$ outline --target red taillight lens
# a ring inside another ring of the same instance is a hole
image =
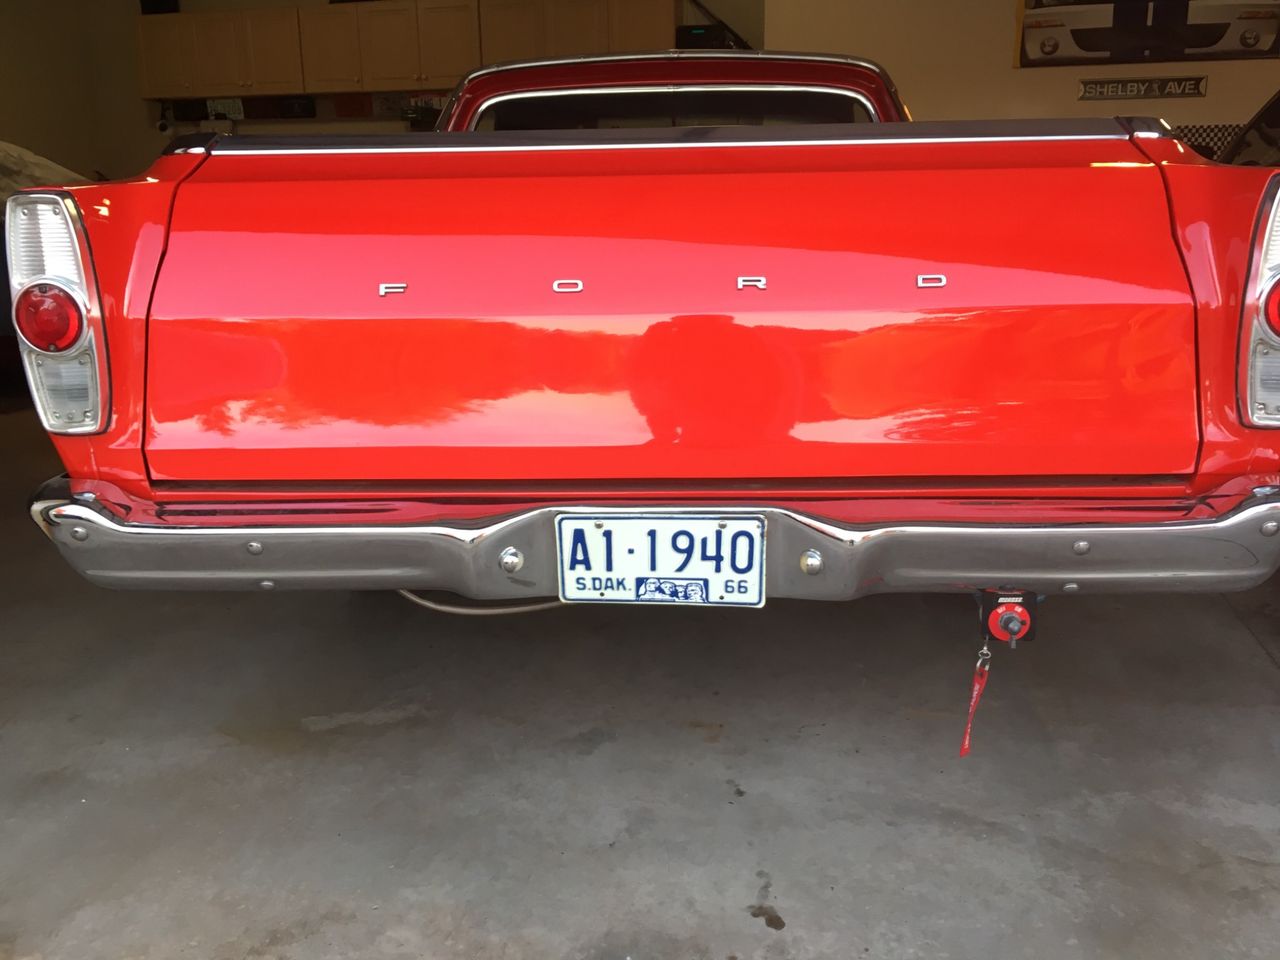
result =
[[[74,345],[80,338],[84,328],[83,312],[73,296],[59,287],[49,284],[35,284],[22,292],[16,301],[14,311],[17,328],[24,338],[37,349],[52,353],[60,353]]]
[[[1262,309],[1263,317],[1273,333],[1280,337],[1280,279],[1277,279],[1264,294]]]

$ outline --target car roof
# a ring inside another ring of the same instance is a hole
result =
[[[462,85],[479,77],[501,72],[548,67],[654,61],[702,60],[706,59],[747,61],[756,60],[800,61],[848,65],[869,70],[888,80],[888,74],[877,62],[848,55],[779,51],[694,49],[683,49],[634,53],[589,55],[508,61],[478,68],[463,78]]]

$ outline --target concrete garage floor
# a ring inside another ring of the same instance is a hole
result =
[[[0,416],[0,795],[0,958],[577,958],[601,960],[852,957],[1222,958],[1280,956],[1280,601],[1275,583],[1242,597],[1076,598],[1047,605],[1036,645],[998,653],[970,759],[956,758],[975,651],[968,597],[878,598],[842,606],[773,602],[763,613],[571,609],[519,619],[455,619],[427,614],[390,595],[156,595],[107,593],[74,579],[23,513],[26,493],[59,467],[29,413]]]

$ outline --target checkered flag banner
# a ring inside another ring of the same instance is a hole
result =
[[[1173,126],[1173,132],[1179,139],[1192,146],[1212,149],[1213,158],[1219,158],[1228,145],[1245,129],[1243,124],[1193,124]]]

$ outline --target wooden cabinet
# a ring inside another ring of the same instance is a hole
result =
[[[142,96],[160,99],[265,95],[272,94],[446,89],[482,63],[670,48],[674,42],[676,0],[365,0],[359,3],[149,15],[139,17]]]
[[[195,47],[195,35],[190,17],[180,14],[139,16],[139,36],[142,96],[149,98],[179,98],[191,96],[193,87],[192,58]]]
[[[297,10],[301,39],[304,87],[307,92],[349,92],[361,89],[362,76],[358,10],[354,5],[343,5],[301,7]]]
[[[675,44],[676,0],[480,0],[481,47],[485,64],[521,59],[669,49]]]
[[[286,94],[304,92],[304,80],[297,10],[292,7],[244,11],[241,23],[241,48],[247,89],[254,94]]]
[[[198,95],[210,97],[241,96],[249,84],[247,56],[242,55],[242,16],[234,12],[190,13],[190,27],[194,32],[194,50],[190,67],[192,92]]]
[[[170,99],[297,93],[304,89],[297,12],[292,8],[277,9],[140,16],[139,25],[142,95],[149,98]]]
[[[376,0],[357,4],[362,76],[361,90],[411,90],[420,84],[421,78],[417,0]]]
[[[453,86],[466,74],[481,65],[481,52],[478,0],[418,0],[418,28],[421,74],[424,86],[435,90]]]
[[[485,63],[498,63],[513,60],[536,58],[544,55],[545,43],[544,18],[544,5],[541,0],[481,0],[480,13],[482,54]]]
[[[675,45],[676,8],[673,0],[609,0],[610,52],[632,52],[672,49]]]
[[[544,0],[544,20],[546,41],[543,54],[552,57],[595,54],[609,51],[609,12],[607,0]]]

